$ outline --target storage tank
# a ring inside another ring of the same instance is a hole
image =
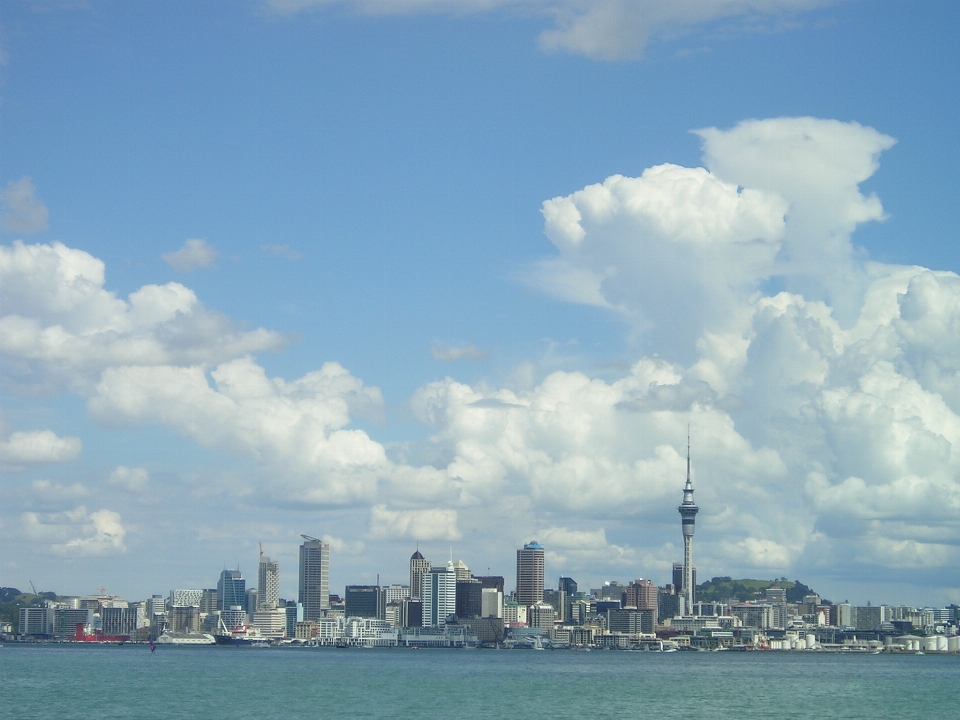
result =
[[[909,641],[909,650],[914,651],[919,651],[921,646],[921,639],[913,639]]]
[[[806,649],[814,649],[816,646],[816,636],[813,634],[807,634],[805,637],[805,641]]]
[[[936,638],[932,636],[923,638],[922,644],[922,648],[924,652],[930,652],[936,650]]]
[[[947,652],[947,637],[940,635],[935,636],[936,644],[936,652]]]
[[[947,638],[948,648],[948,652],[960,652],[960,636],[952,636]]]

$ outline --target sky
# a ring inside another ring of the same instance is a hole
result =
[[[957,4],[812,0],[277,0],[159,4],[36,0],[4,3],[0,28],[0,585],[76,594],[105,590],[134,599],[188,587],[213,587],[222,568],[238,566],[253,586],[259,544],[281,567],[281,595],[294,598],[299,534],[326,538],[331,546],[331,592],[353,583],[407,582],[409,557],[417,547],[433,562],[462,558],[476,574],[502,574],[514,585],[515,549],[535,538],[546,547],[546,586],[570,575],[585,588],[643,577],[665,585],[682,553],[679,514],[689,428],[698,514],[694,553],[699,577],[797,578],[834,601],[938,605],[960,601],[960,249],[958,241],[960,9]]]

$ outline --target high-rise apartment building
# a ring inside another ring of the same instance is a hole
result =
[[[237,606],[246,609],[246,590],[245,581],[239,570],[224,570],[221,574],[217,588],[217,604],[219,610],[228,610]]]
[[[329,574],[330,552],[329,544],[311,536],[301,535],[304,540],[300,547],[299,562],[299,583],[298,602],[303,605],[303,621],[318,621],[329,608]]]
[[[430,571],[430,564],[417,549],[410,559],[410,598],[417,599],[421,597],[422,591],[423,579],[424,575]]]
[[[261,549],[260,553],[258,571],[258,585],[257,610],[263,611],[276,609],[279,605],[280,570],[279,563],[271,561],[269,557],[265,556]]]
[[[536,540],[524,545],[522,549],[517,549],[516,599],[519,604],[528,606],[543,601],[544,563],[544,548]]]
[[[448,615],[456,615],[456,596],[457,588],[456,575],[453,563],[449,562],[446,566],[431,567],[429,571],[423,576],[422,587],[422,623],[424,627],[445,625]]]

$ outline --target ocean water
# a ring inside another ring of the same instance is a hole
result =
[[[695,718],[924,718],[960,719],[960,656],[914,655],[849,655],[806,653],[650,653],[609,651],[455,650],[364,649],[159,648],[154,654],[145,646],[7,646],[0,648],[0,717],[8,718],[373,718],[653,718],[660,720]]]

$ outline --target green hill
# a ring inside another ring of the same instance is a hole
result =
[[[734,579],[728,577],[715,577],[697,586],[696,600],[705,602],[720,601],[747,601],[763,599],[763,590],[772,587],[777,587],[785,589],[788,602],[800,602],[806,594],[815,594],[814,590],[797,580],[790,581],[783,577],[778,580]]]

